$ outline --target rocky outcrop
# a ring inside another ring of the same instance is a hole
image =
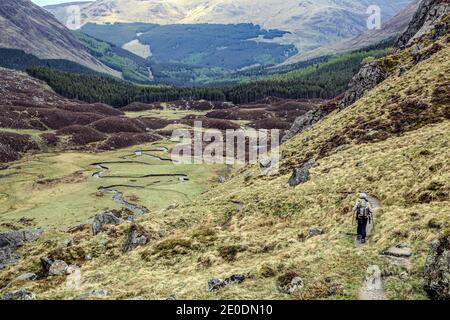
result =
[[[140,226],[136,224],[132,224],[134,225],[131,225],[125,242],[123,248],[123,253],[128,252],[133,250],[139,246],[143,246],[147,244],[150,240],[150,237],[146,230]]]
[[[0,234],[0,248],[8,246],[16,247],[20,247],[26,242],[36,241],[40,237],[44,230],[40,228],[35,229],[23,230],[9,232]]]
[[[450,13],[450,2],[447,0],[423,0],[405,32],[397,39],[395,46],[401,48],[411,45],[416,39],[433,30],[438,23],[446,16]],[[442,34],[444,33],[440,32],[438,33]]]
[[[337,109],[338,102],[344,97],[339,95],[339,97],[320,106],[316,109],[310,111],[303,115],[296,118],[292,126],[282,138],[282,143],[287,141],[307,128],[310,127],[321,120],[333,111]]]
[[[363,97],[371,90],[380,83],[386,79],[388,75],[382,66],[380,62],[375,61],[367,64],[362,67],[358,73],[354,76],[349,84],[349,88],[345,93],[343,98],[338,107],[341,110],[349,106],[357,101]]]
[[[288,140],[305,129],[313,125],[325,117],[331,112],[336,109],[341,110],[351,105],[363,97],[376,86],[387,78],[388,75],[380,61],[373,61],[363,66],[357,74],[353,78],[349,84],[349,86],[343,97],[334,109],[326,106],[322,106],[315,110],[309,112],[304,115],[297,118],[282,140],[283,143]],[[398,47],[404,47],[416,39],[429,32],[434,29],[434,38],[444,35],[448,30],[448,22],[443,23],[441,19],[450,13],[450,2],[447,0],[423,0],[418,9],[408,28],[403,35],[398,38],[396,45]],[[422,56],[416,58],[420,61],[426,59],[438,49],[434,47],[434,51],[427,52]]]
[[[16,263],[21,258],[16,254],[16,250],[27,242],[36,241],[40,237],[44,230],[40,228],[34,229],[13,231],[0,234],[0,270]]]
[[[104,212],[99,214],[98,214],[94,217],[91,228],[92,233],[94,236],[101,232],[101,231],[105,225],[117,225],[122,224],[123,220],[115,216],[113,213],[109,212]]]
[[[19,289],[14,291],[6,293],[7,294],[3,295],[2,300],[35,300],[36,298],[35,294],[32,293],[24,289]]]
[[[12,265],[16,264],[20,258],[15,252],[16,248],[7,246],[9,247],[0,248],[0,269],[2,269]]]
[[[311,159],[299,167],[294,169],[294,171],[288,182],[291,187],[294,187],[301,184],[306,182],[309,181],[310,177],[310,169],[314,167],[316,164],[315,159]]]
[[[450,300],[450,236],[446,236],[432,242],[424,271],[424,289],[432,299],[443,300]]]

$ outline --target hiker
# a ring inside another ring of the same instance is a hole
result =
[[[367,224],[372,222],[373,217],[372,215],[373,211],[369,202],[367,194],[361,192],[354,208],[355,216],[357,223],[357,240],[362,244],[366,243],[367,229]]]

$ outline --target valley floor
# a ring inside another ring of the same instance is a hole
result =
[[[1,222],[0,229],[6,229],[23,217],[34,220],[37,226],[64,229],[89,218],[97,212],[107,209],[120,209],[122,205],[113,201],[113,194],[98,189],[111,187],[124,194],[124,198],[130,202],[146,208],[151,212],[163,209],[170,205],[179,204],[190,200],[207,189],[209,184],[216,183],[221,173],[226,175],[227,168],[222,166],[175,165],[171,162],[167,147],[170,147],[170,142],[161,142],[101,153],[71,152],[62,152],[30,154],[0,171],[2,182],[0,186],[0,214]],[[98,165],[104,165],[110,170],[99,178],[95,173],[99,171]],[[145,177],[147,175],[159,175]]]

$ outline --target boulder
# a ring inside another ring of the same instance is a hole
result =
[[[394,246],[386,249],[381,252],[382,255],[394,257],[399,258],[408,258],[412,256],[412,249],[405,245],[403,245],[399,244],[399,245]]]
[[[53,262],[50,267],[48,273],[51,276],[58,276],[65,275],[68,268],[69,267],[67,263],[61,260],[57,260]]]
[[[303,279],[296,274],[298,273],[293,272],[289,272],[284,275],[280,276],[277,281],[278,283],[278,289],[281,293],[292,294],[303,287],[304,285]]]
[[[48,273],[52,264],[53,264],[53,260],[45,256],[40,258],[41,266],[42,269],[44,273]]]
[[[438,300],[450,300],[450,236],[446,236],[432,242],[430,248],[424,271],[424,288],[430,298]]]
[[[34,273],[25,273],[19,276],[14,280],[18,281],[31,281],[36,279],[37,277],[38,276]]]
[[[171,294],[170,296],[165,299],[168,301],[173,301],[177,300],[177,298],[175,294]]]
[[[261,175],[266,176],[276,175],[278,173],[279,169],[279,164],[282,158],[280,154],[277,154],[270,157],[264,157],[259,160],[260,167],[261,171]]]
[[[35,241],[40,237],[43,232],[43,228],[33,228],[35,229],[12,231],[0,234],[0,269],[2,269],[15,264],[21,258],[15,253],[17,248],[21,247],[24,243],[28,242]]]
[[[129,229],[126,241],[125,242],[123,248],[123,252],[128,252],[133,250],[139,246],[143,246],[147,244],[149,242],[150,238],[148,234],[144,228],[136,224],[132,224]]]
[[[208,280],[208,291],[213,292],[211,291],[216,291],[224,287],[225,285],[223,281],[223,280],[215,278]]]
[[[91,228],[93,236],[94,235],[96,235],[101,232],[103,226],[108,225],[117,225],[122,224],[123,220],[115,216],[113,213],[109,212],[105,212],[98,214],[94,217]]]
[[[225,285],[234,284],[239,284],[245,281],[246,277],[247,276],[243,275],[235,274],[237,275],[233,275],[228,278],[227,277],[224,281]]]
[[[318,236],[324,234],[324,231],[322,229],[318,228],[313,228],[309,230],[309,235],[310,239],[312,237]]]
[[[224,184],[226,182],[226,178],[222,176],[221,175],[218,179],[218,181],[220,184]]]
[[[2,300],[35,300],[36,298],[36,296],[32,293],[24,289],[19,289],[5,294],[4,296],[3,294]]]
[[[16,248],[22,246],[26,242],[36,241],[40,237],[44,230],[41,228],[37,228],[33,229],[25,230],[12,231],[0,234],[0,248],[8,247],[12,247]]]
[[[8,247],[0,248],[0,269],[3,269],[9,266],[16,264],[20,258],[15,252],[15,248],[7,246]]]
[[[69,239],[65,240],[59,243],[58,244],[57,248],[67,248],[73,245],[74,244],[74,240],[72,239]]]
[[[264,157],[259,160],[260,166],[262,168],[268,168],[271,164],[271,158],[267,157]]]
[[[247,276],[243,275],[236,274],[229,277],[224,280],[214,278],[208,281],[208,288],[209,292],[216,291],[223,288],[228,285],[233,284],[239,284],[245,281]]]
[[[292,175],[289,180],[289,186],[294,187],[301,184],[306,182],[309,181],[310,177],[310,169],[314,167],[316,163],[314,159],[311,159],[299,167],[295,169]]]

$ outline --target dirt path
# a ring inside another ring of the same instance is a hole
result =
[[[387,300],[384,289],[384,285],[382,277],[381,268],[377,265],[372,265],[367,268],[364,282],[359,292],[358,297],[359,300]],[[372,207],[373,211],[373,216],[372,223],[368,224],[367,229],[367,234],[369,238],[373,234],[376,222],[378,209],[381,207],[381,202],[376,198],[372,196],[368,196],[368,199]],[[355,239],[358,247],[362,250],[366,245],[361,244]],[[361,254],[365,254],[362,251]]]

